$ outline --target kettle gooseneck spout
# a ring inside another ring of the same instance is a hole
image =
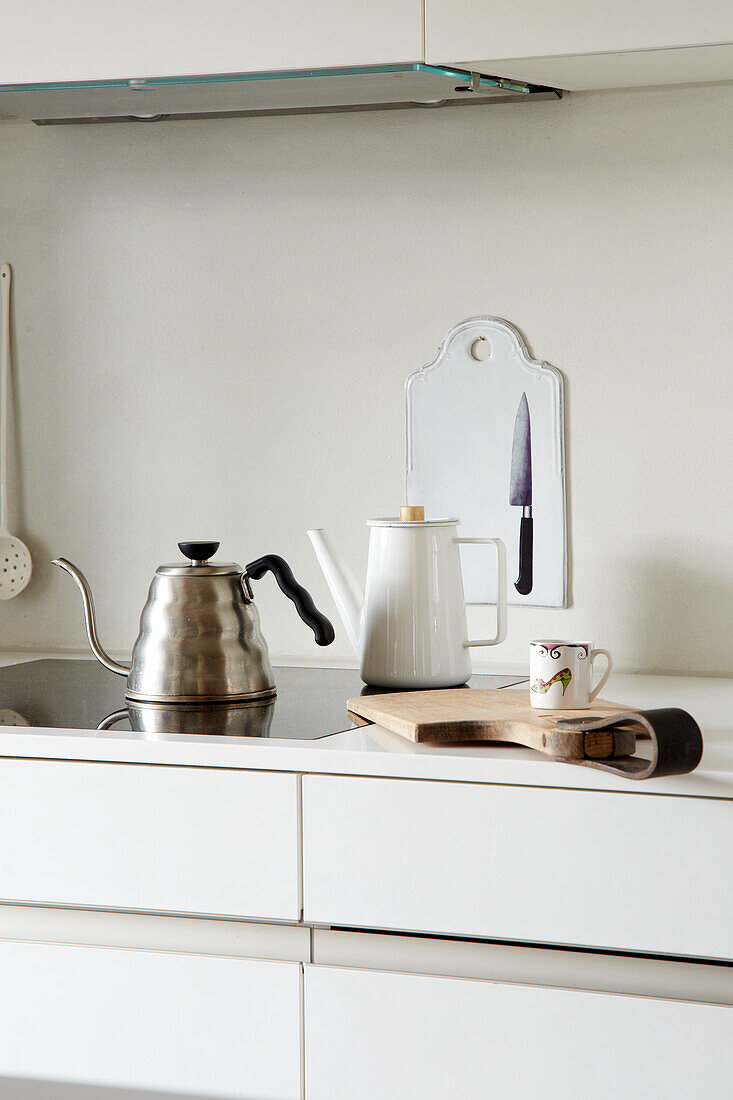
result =
[[[58,566],[65,571],[73,578],[80,590],[82,596],[87,634],[90,647],[94,655],[100,663],[110,671],[118,675],[127,677],[131,669],[114,661],[103,649],[98,639],[93,599],[90,587],[84,575],[71,563],[63,558],[53,560],[50,564]]]
[[[323,529],[307,530],[307,532],[345,628],[350,642],[357,656],[361,656],[361,621],[364,596],[361,586],[350,569],[333,548]]]

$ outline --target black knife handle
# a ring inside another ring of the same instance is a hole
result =
[[[519,551],[519,575],[515,587],[519,594],[527,595],[532,591],[533,583],[533,518],[522,516],[520,524]]]

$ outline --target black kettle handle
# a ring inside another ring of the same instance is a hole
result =
[[[335,633],[332,623],[317,609],[309,592],[297,582],[290,567],[282,557],[272,554],[255,560],[245,567],[245,574],[255,580],[259,580],[269,571],[273,574],[281,590],[294,604],[301,619],[313,629],[316,643],[320,646],[330,645],[334,640]]]

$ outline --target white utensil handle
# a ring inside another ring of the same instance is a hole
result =
[[[7,489],[9,452],[8,429],[9,379],[10,363],[10,298],[11,268],[9,264],[3,264],[0,268],[0,292],[2,303],[2,351],[0,397],[0,533],[7,533]]]
[[[607,682],[613,669],[613,660],[610,653],[604,649],[593,649],[590,654],[591,670],[596,657],[601,656],[605,657],[607,661],[607,666],[605,671],[595,688],[593,688],[589,695],[589,701],[593,701],[598,695]]]
[[[464,647],[491,646],[503,642],[507,633],[507,596],[506,573],[506,551],[504,543],[499,538],[455,538],[456,544],[491,545],[495,547],[497,559],[497,580],[496,633],[494,638],[469,640],[464,643]]]

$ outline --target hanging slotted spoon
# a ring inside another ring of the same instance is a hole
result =
[[[18,537],[11,534],[7,526],[8,502],[7,490],[9,457],[8,422],[9,399],[10,347],[10,294],[11,272],[10,264],[3,264],[0,268],[0,292],[2,300],[2,351],[0,401],[0,599],[9,599],[20,593],[30,581],[32,569],[32,560],[28,548]]]

